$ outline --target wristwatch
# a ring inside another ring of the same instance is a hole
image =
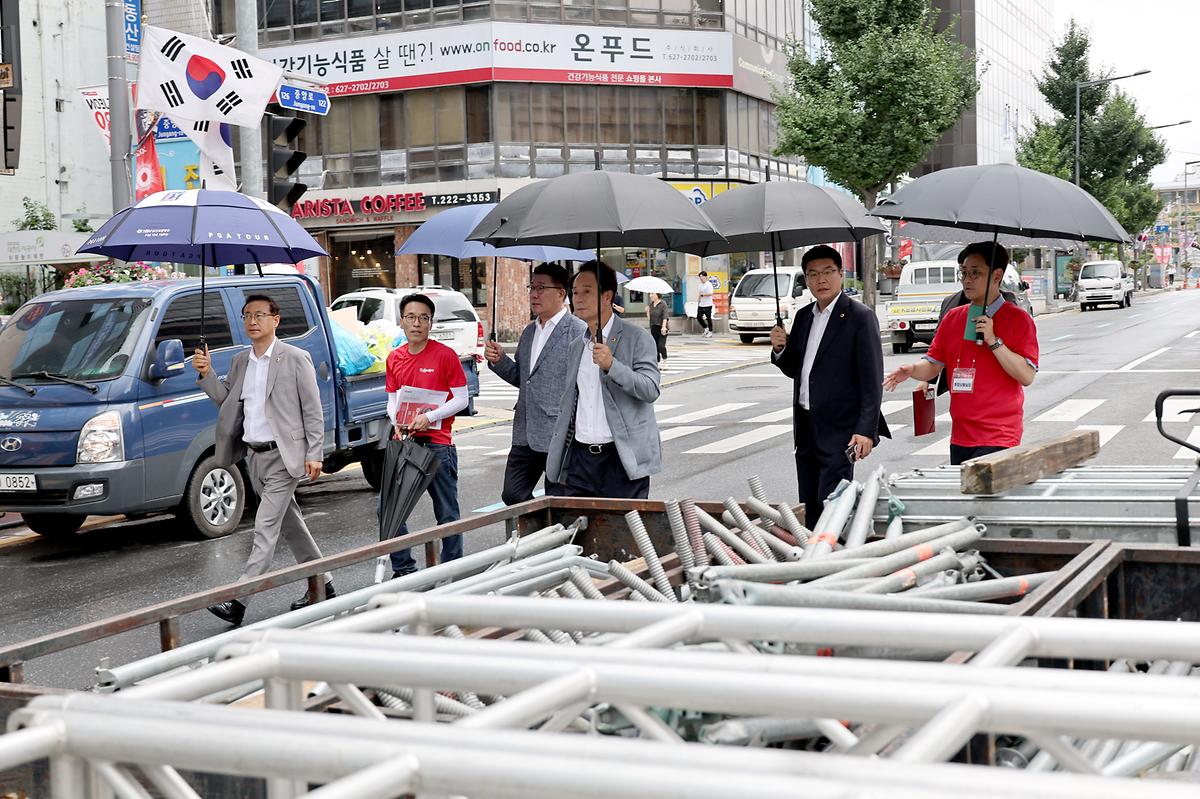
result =
[[[994,343],[989,346],[989,350],[994,351],[998,350],[1000,347],[1004,346],[1004,342],[1001,338],[997,337]]]

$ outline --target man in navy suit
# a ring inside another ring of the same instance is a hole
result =
[[[868,457],[881,435],[891,437],[881,413],[883,364],[878,322],[872,310],[844,294],[841,254],[829,246],[821,245],[808,250],[801,259],[806,281],[814,302],[798,311],[790,335],[779,325],[771,331],[772,362],[794,380],[793,403],[793,425],[800,500],[804,503],[806,524],[811,528],[822,513],[824,501],[842,479],[853,479],[854,461]]]

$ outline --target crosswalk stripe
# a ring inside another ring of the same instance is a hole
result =
[[[660,424],[676,423],[680,424],[687,423],[703,419],[710,419],[722,414],[754,406],[757,402],[747,403],[727,403],[665,419],[658,420]]]
[[[664,442],[709,429],[713,426],[693,426],[684,425],[676,427],[670,428],[660,431],[660,440]]]
[[[889,431],[893,433],[897,432],[908,427],[904,424],[899,424],[897,425],[889,425]]]
[[[1186,338],[1192,338],[1199,334],[1200,334],[1200,330],[1196,330],[1189,333],[1184,336]]]
[[[1033,421],[1042,422],[1074,422],[1091,412],[1104,403],[1105,399],[1070,399],[1062,402],[1053,408],[1036,417]]]
[[[1181,446],[1174,455],[1174,459],[1194,459],[1198,456],[1196,452],[1186,447]],[[1200,446],[1200,427],[1193,427],[1191,432],[1186,440],[1190,444]]]
[[[1102,447],[1111,440],[1126,426],[1122,425],[1082,425],[1075,428],[1077,430],[1095,430],[1099,431],[1100,445]]]
[[[724,454],[791,432],[791,425],[767,425],[753,430],[686,451],[685,454]]]
[[[658,413],[677,408],[682,406],[679,404],[655,404],[655,412]]]
[[[887,416],[904,409],[911,407],[911,402],[907,400],[891,400],[882,402],[882,412],[884,416]]]
[[[1170,397],[1165,400],[1163,411],[1163,422],[1190,422],[1193,415],[1182,412],[1200,407],[1200,397]],[[1153,410],[1141,421],[1146,422],[1154,422],[1157,420]]]
[[[933,456],[945,457],[950,455],[950,437],[948,436],[920,450],[913,453],[914,455]]]
[[[739,420],[743,423],[760,423],[758,424],[778,422],[791,419],[793,412],[791,408],[783,408],[783,409],[766,413],[749,419]]]
[[[935,417],[935,421],[946,422],[953,421],[950,412],[945,412],[940,414]]]
[[[496,449],[490,452],[484,453],[484,457],[489,457],[489,458],[505,456],[509,453],[511,447],[506,447],[504,448]]]

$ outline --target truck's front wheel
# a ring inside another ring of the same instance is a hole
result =
[[[51,513],[27,513],[22,515],[23,520],[30,529],[42,536],[48,538],[62,538],[74,535],[79,530],[87,515],[79,514]]]
[[[240,522],[245,506],[245,485],[239,469],[220,466],[212,455],[200,461],[191,475],[179,513],[199,534],[207,538],[218,538],[232,533]]]
[[[384,450],[374,449],[365,454],[362,458],[361,463],[364,477],[373,490],[379,491],[382,484],[382,475],[384,460]]]

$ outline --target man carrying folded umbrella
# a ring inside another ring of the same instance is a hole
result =
[[[618,284],[614,270],[597,260],[582,264],[572,283],[572,301],[576,315],[586,322],[591,337],[582,337],[571,343],[566,364],[565,387],[547,460],[547,479],[558,484],[553,491],[556,495],[582,497],[647,498],[651,475],[661,470],[661,444],[653,405],[661,391],[656,345],[646,329],[614,316],[611,306]]]
[[[564,392],[569,350],[573,343],[587,332],[587,324],[565,307],[569,278],[567,270],[558,264],[544,263],[534,269],[529,288],[530,306],[537,318],[527,326],[520,336],[515,360],[507,355],[495,341],[488,341],[484,354],[492,371],[520,390],[514,412],[511,448],[508,455],[501,498],[507,506],[533,499],[533,490],[544,473],[559,406]],[[546,493],[554,494],[554,483],[547,481]]]
[[[886,377],[883,386],[890,391],[910,377],[929,382],[946,369],[951,395],[951,465],[960,465],[970,459],[1020,445],[1022,436],[1024,388],[1035,382],[1039,352],[1035,325],[1031,316],[1001,296],[999,286],[1010,258],[1004,246],[993,242],[978,242],[966,247],[960,255],[962,289],[970,304],[951,309],[940,324],[927,354],[922,361],[902,365]]]
[[[436,310],[434,302],[425,294],[413,293],[400,300],[401,325],[407,336],[407,343],[393,350],[386,362],[386,390],[388,394],[388,415],[392,419],[397,437],[410,436],[412,441],[432,451],[440,464],[426,490],[433,503],[435,519],[438,525],[457,520],[460,516],[457,493],[457,451],[452,441],[451,430],[455,414],[468,407],[468,393],[466,377],[458,357],[451,348],[428,337]],[[416,571],[416,564],[409,548],[390,555],[394,578]],[[463,556],[463,537],[458,534],[442,539],[441,562],[457,559]],[[421,410],[428,402],[409,402],[404,399],[409,395],[438,397],[437,407]],[[397,535],[407,534],[407,524],[401,524]]]

